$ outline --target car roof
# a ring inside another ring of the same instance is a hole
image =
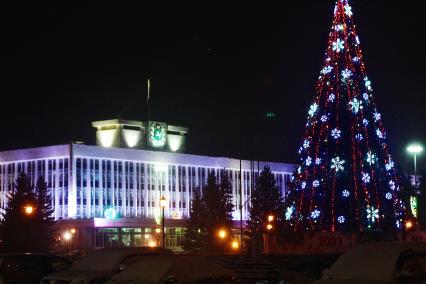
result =
[[[106,248],[98,250],[91,251],[78,262],[74,263],[71,269],[86,270],[93,270],[102,271],[111,269],[120,262],[126,258],[139,255],[172,255],[172,251],[156,247],[134,247],[132,248]]]
[[[0,253],[0,257],[20,256],[35,256],[52,257],[62,257],[53,254],[45,253]]]
[[[158,255],[154,256],[144,256],[137,259],[129,267],[119,274],[117,274],[113,279],[118,281],[127,280],[138,280],[144,283],[156,283],[168,275],[174,275],[179,281],[179,282],[192,283],[202,279],[225,277],[231,277],[233,272],[210,260],[202,256],[180,255]]]
[[[413,250],[417,252],[426,252],[426,243],[369,243],[356,246],[345,253],[331,266],[326,275],[334,279],[358,279],[381,280],[389,280],[393,277],[397,260],[401,253],[407,250]]]

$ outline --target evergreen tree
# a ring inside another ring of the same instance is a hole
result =
[[[13,192],[3,215],[3,220],[1,225],[1,229],[3,242],[3,250],[11,252],[46,252],[50,249],[53,242],[53,234],[52,227],[54,222],[51,216],[53,212],[47,190],[47,186],[42,177],[38,179],[35,192],[30,180],[25,173],[20,173],[15,183]],[[26,212],[26,207],[33,207],[33,212]]]
[[[53,230],[54,220],[52,216],[54,211],[51,205],[51,198],[48,192],[46,183],[44,177],[40,176],[37,181],[36,186],[36,199],[37,203],[36,205],[37,209],[35,213],[35,225],[39,228],[38,233],[38,243],[37,241],[38,250],[43,251],[47,251],[52,245],[54,241],[53,237],[54,233]]]
[[[226,224],[224,224],[228,227],[232,227],[232,215],[234,208],[232,201],[233,196],[232,195],[232,185],[228,175],[225,170],[221,175],[220,180],[219,187],[221,196],[221,200],[220,204],[223,206],[222,210]]]
[[[401,230],[402,219],[406,218],[405,205],[401,197],[401,188],[399,179],[386,137],[386,133],[382,120],[382,116],[376,105],[372,84],[367,74],[354,20],[353,11],[348,0],[336,0],[333,22],[324,59],[324,64],[317,83],[314,100],[308,111],[305,132],[302,144],[299,149],[300,159],[289,193],[286,199],[287,204],[286,217],[295,231],[388,231],[390,227]]]
[[[218,231],[221,229],[226,229],[229,235],[231,228],[231,224],[228,219],[227,221],[228,213],[226,209],[227,205],[224,201],[225,196],[217,182],[216,176],[214,172],[210,172],[207,179],[207,183],[204,188],[204,192],[203,199],[205,206],[206,210],[206,214],[205,218],[207,231],[208,232],[207,239],[207,250],[211,252],[215,252],[222,251],[221,247],[226,240],[218,240]]]
[[[218,232],[221,228],[227,230],[229,237],[232,226],[232,209],[233,211],[231,188],[229,178],[225,173],[221,177],[221,181],[218,185],[217,179],[214,172],[208,174],[207,184],[203,189],[203,195],[198,191],[194,192],[191,204],[190,218],[187,222],[187,231],[184,249],[194,252],[219,252],[223,251],[223,247],[226,243],[226,240],[218,240]]]
[[[268,221],[268,216],[273,215],[275,220],[274,223],[276,227],[273,231],[277,231],[282,225],[282,216],[284,216],[284,201],[282,195],[278,186],[277,186],[275,177],[268,166],[265,166],[256,182],[256,186],[252,193],[251,204],[249,211],[250,218],[248,222],[248,228],[250,231],[251,241],[257,247],[256,251],[262,251],[262,235],[267,232],[266,226]]]
[[[33,224],[36,219],[34,212],[26,213],[25,209],[28,205],[37,210],[36,206],[37,202],[30,179],[23,173],[20,173],[14,185],[14,188],[11,193],[11,197],[8,202],[8,205],[4,212],[1,227],[3,246],[3,251],[12,252],[29,252],[37,250],[34,245],[38,240],[39,242],[36,230],[39,229]]]
[[[185,250],[197,253],[204,251],[207,246],[207,239],[206,237],[208,233],[207,230],[205,217],[206,215],[206,210],[205,205],[202,199],[201,193],[199,189],[197,189],[193,192],[193,196],[191,202],[190,216],[187,221],[185,241],[183,246],[184,250]]]

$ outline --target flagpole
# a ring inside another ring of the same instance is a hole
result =
[[[150,105],[149,101],[150,97],[150,80],[148,77],[147,82],[147,120],[149,123],[150,119]]]

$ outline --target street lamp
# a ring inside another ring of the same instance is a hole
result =
[[[226,230],[222,229],[221,228],[218,232],[218,234],[219,238],[224,239],[227,235],[227,234]]]
[[[29,216],[33,214],[35,210],[33,206],[29,204],[27,205],[25,205],[24,208],[24,213]]]
[[[165,197],[166,196],[162,196],[160,200],[160,205],[162,209],[162,247],[165,248],[165,208],[167,205],[167,201]]]
[[[235,241],[232,241],[231,246],[232,249],[234,250],[238,250],[239,246],[239,242],[237,240],[233,240]]]
[[[274,219],[274,215],[268,215],[268,222],[272,222]]]
[[[417,190],[417,155],[422,153],[423,149],[422,145],[418,144],[410,144],[407,148],[407,152],[413,155],[414,161],[414,185]]]
[[[73,236],[72,232],[66,231],[63,233],[63,237],[65,241],[67,246],[65,247],[67,248],[66,253],[67,257],[69,254],[69,243],[71,240]]]

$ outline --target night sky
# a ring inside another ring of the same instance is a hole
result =
[[[90,124],[94,120],[120,118],[140,120],[146,119],[146,78],[152,78],[151,119],[189,127],[187,152],[197,154],[238,157],[286,162],[297,162],[297,150],[300,145],[308,108],[313,99],[315,83],[320,71],[332,17],[334,0],[312,0],[308,1],[281,1],[272,5],[261,2],[238,4],[223,4],[213,1],[196,5],[177,1],[173,4],[163,2],[157,6],[108,5],[103,2],[82,5],[60,6],[45,5],[2,7],[1,31],[2,104],[0,115],[2,126],[1,150],[50,145],[78,140],[90,144],[95,144],[95,133]],[[352,3],[368,73],[372,81],[377,103],[382,114],[392,152],[404,170],[410,169],[411,163],[404,150],[407,142],[417,139],[426,143],[425,85],[426,71],[424,10],[416,5],[419,1],[399,1],[365,0]],[[276,112],[276,118],[267,120],[264,114],[269,111]]]

